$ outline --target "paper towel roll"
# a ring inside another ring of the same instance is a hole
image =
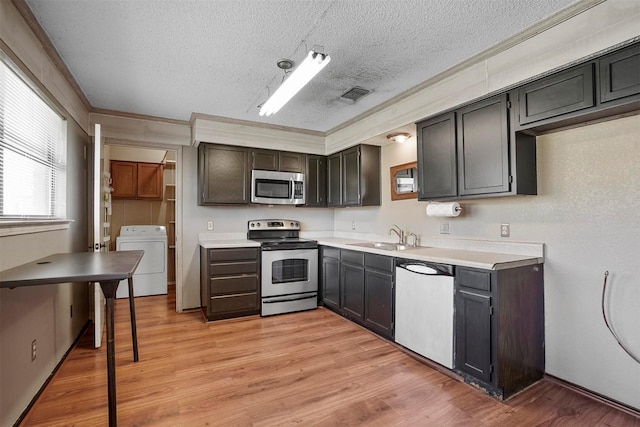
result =
[[[446,217],[455,217],[459,216],[461,211],[461,205],[457,202],[451,202],[449,203],[429,203],[426,208],[426,212],[427,216]]]

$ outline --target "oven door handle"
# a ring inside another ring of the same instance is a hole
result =
[[[317,298],[317,294],[306,294],[301,296],[297,295],[287,298],[279,298],[263,299],[262,302],[266,304],[273,303],[287,302],[303,300],[314,298]]]

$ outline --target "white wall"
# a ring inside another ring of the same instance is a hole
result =
[[[640,357],[640,271],[638,267],[640,242],[640,115],[537,137],[538,181],[538,195],[461,201],[465,212],[458,218],[449,218],[451,235],[439,235],[439,225],[444,219],[427,217],[425,213],[426,203],[415,200],[391,201],[388,184],[384,187],[382,208],[340,209],[335,210],[335,230],[351,232],[351,221],[355,219],[357,231],[387,233],[392,223],[419,234],[428,242],[436,238],[464,238],[536,242],[545,242],[545,306],[546,372],[636,408],[640,408],[640,366],[623,352],[606,328],[601,314],[600,303],[604,271],[610,271],[608,308],[611,322],[628,347]],[[396,144],[383,147],[382,183],[389,183],[389,166],[415,160],[415,139],[403,146]],[[511,224],[511,238],[499,238],[500,224],[504,222]]]

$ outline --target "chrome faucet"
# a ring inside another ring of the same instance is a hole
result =
[[[406,239],[404,231],[398,226],[394,224],[392,228],[390,229],[388,234],[391,235],[392,231],[393,232],[398,236],[399,240],[398,244],[403,244],[403,246],[406,242]]]

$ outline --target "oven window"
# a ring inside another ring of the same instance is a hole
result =
[[[268,198],[285,199],[289,199],[291,194],[290,185],[290,181],[281,180],[265,179],[255,179],[255,196],[260,197]]]
[[[296,282],[309,280],[308,274],[309,272],[308,263],[308,259],[286,259],[272,262],[272,283],[274,284]]]

